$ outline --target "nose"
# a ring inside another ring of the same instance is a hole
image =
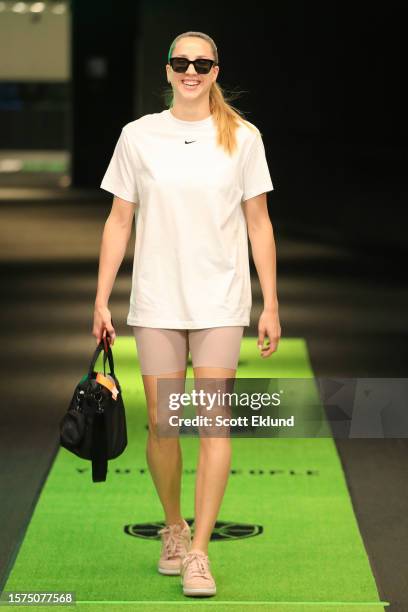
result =
[[[189,74],[196,75],[197,73],[195,69],[193,64],[191,63],[190,63],[186,72],[186,74]]]

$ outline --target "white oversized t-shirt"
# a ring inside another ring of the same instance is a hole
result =
[[[261,135],[242,123],[236,130],[238,148],[232,156],[216,145],[216,127],[212,115],[201,121],[179,120],[167,109],[161,112],[145,115],[123,126],[112,157],[100,187],[125,200],[138,204],[135,212],[136,234],[128,325],[180,329],[194,329],[224,326],[249,326],[252,302],[246,221],[242,207],[243,201],[273,189]]]

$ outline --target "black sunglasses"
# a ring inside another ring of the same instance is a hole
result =
[[[175,72],[182,73],[186,72],[191,62],[194,66],[195,70],[198,74],[208,74],[213,66],[218,64],[214,60],[201,58],[192,61],[187,58],[179,57],[172,57],[169,61],[172,68]]]

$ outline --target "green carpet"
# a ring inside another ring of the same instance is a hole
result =
[[[92,483],[90,462],[76,457],[63,448],[59,450],[37,504],[4,591],[72,591],[76,593],[78,610],[162,610],[194,605],[199,610],[277,610],[298,612],[302,610],[381,610],[387,602],[381,603],[355,517],[335,444],[331,438],[267,439],[233,438],[232,471],[217,520],[261,526],[262,534],[251,537],[210,542],[209,554],[218,592],[216,596],[205,600],[183,597],[179,576],[161,576],[156,569],[160,548],[160,541],[127,535],[125,526],[163,521],[163,513],[145,461],[146,419],[143,386],[138,364],[134,337],[118,337],[114,347],[115,369],[122,386],[127,418],[129,444],[123,455],[109,462],[108,479],[103,483]],[[277,353],[265,361],[259,357],[255,338],[244,337],[237,377],[300,377],[309,378],[313,376],[305,342],[301,339],[281,339]],[[195,469],[199,439],[182,436],[183,466],[182,512],[187,519],[193,518]],[[187,377],[193,376],[190,362]]]

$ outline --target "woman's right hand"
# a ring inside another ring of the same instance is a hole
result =
[[[110,346],[113,346],[116,336],[115,330],[112,324],[111,313],[107,306],[95,305],[94,310],[94,316],[93,329],[92,333],[96,338],[96,343],[97,345],[101,342],[102,338],[106,338],[107,333]]]

